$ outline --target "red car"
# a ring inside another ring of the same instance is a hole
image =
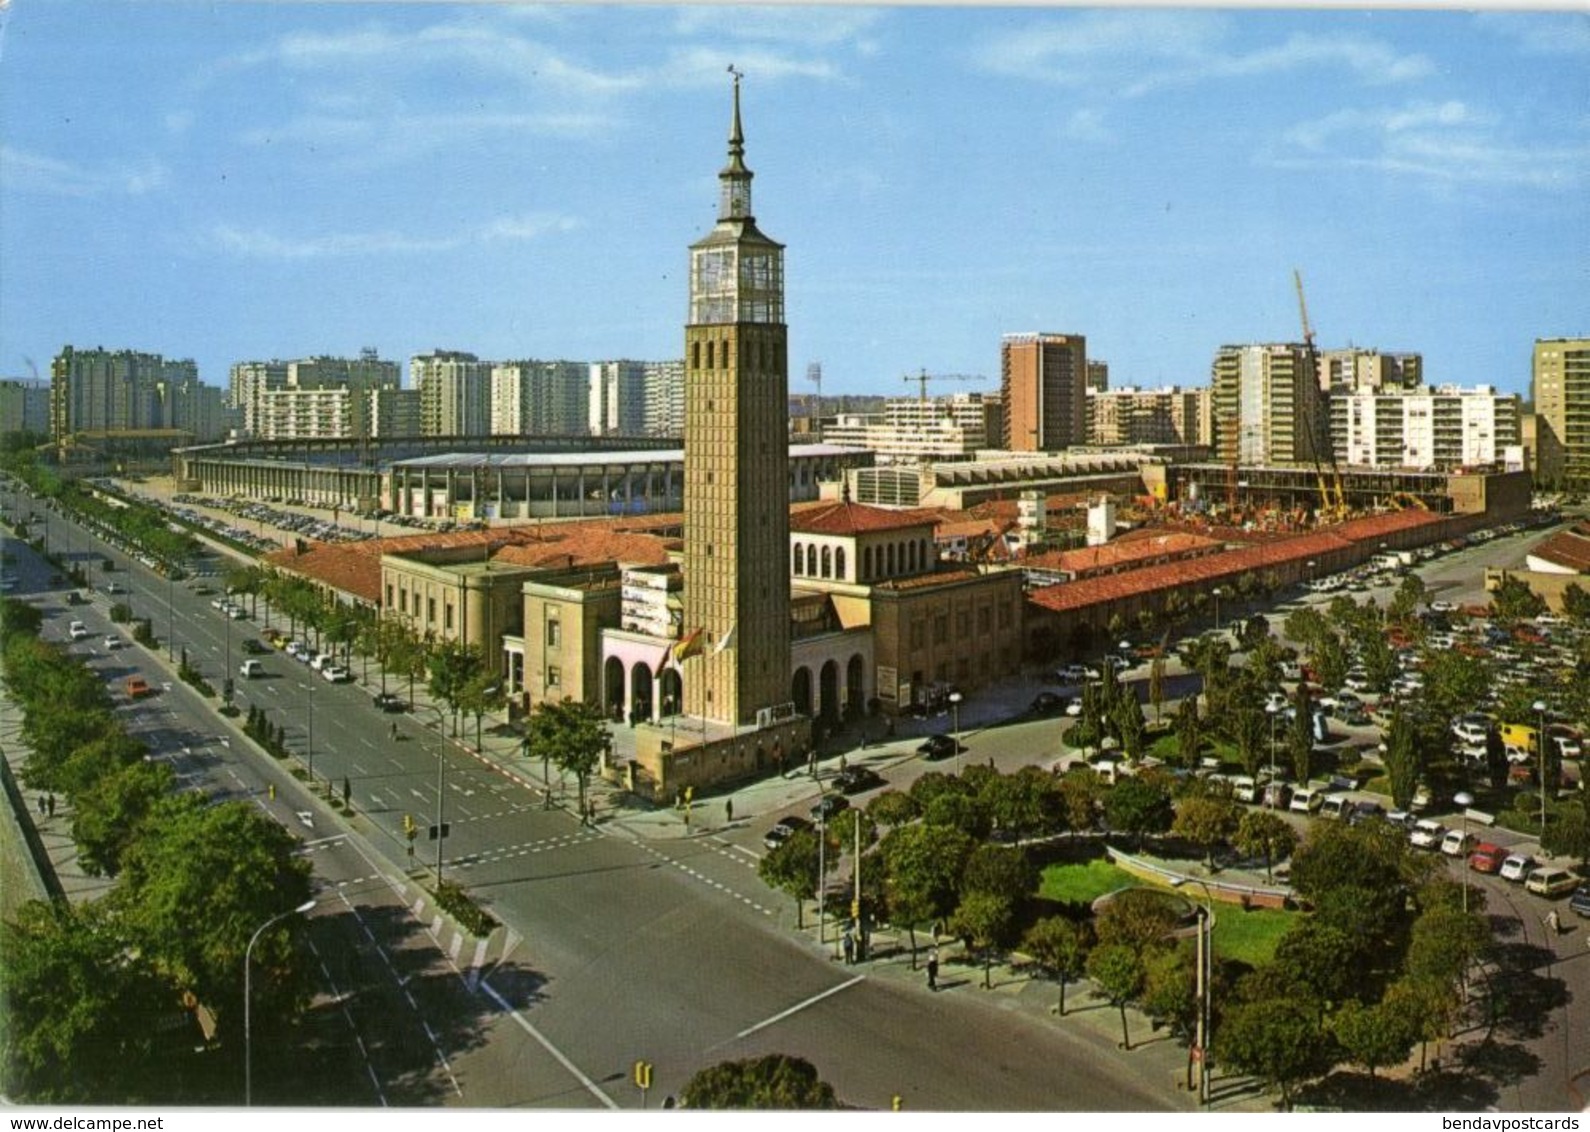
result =
[[[1495,874],[1509,853],[1499,846],[1492,843],[1480,843],[1468,857],[1469,868],[1478,873]]]

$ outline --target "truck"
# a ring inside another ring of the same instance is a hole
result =
[[[1525,724],[1503,722],[1500,726],[1500,734],[1503,744],[1507,746],[1512,746],[1526,752],[1537,753],[1536,740],[1536,728]]]

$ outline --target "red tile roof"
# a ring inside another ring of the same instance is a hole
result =
[[[853,535],[868,532],[900,529],[934,524],[938,516],[933,511],[894,510],[851,502],[830,502],[819,506],[802,509],[792,513],[790,523],[791,533]]]
[[[1142,531],[1134,533],[1137,537],[1118,539],[1101,546],[1029,556],[1025,561],[1027,565],[1059,570],[1081,578],[1094,574],[1130,568],[1148,561],[1169,557],[1180,558],[1219,552],[1223,545],[1220,541],[1184,532]]]
[[[1580,522],[1573,527],[1556,533],[1545,539],[1528,552],[1530,556],[1542,559],[1550,563],[1582,573],[1590,572],[1590,523]]]

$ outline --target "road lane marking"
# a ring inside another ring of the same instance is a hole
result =
[[[769,1018],[738,1033],[735,1038],[742,1039],[762,1029],[777,1023],[803,1010],[832,995],[849,988],[865,980],[866,975],[857,975],[851,979],[808,998]]]
[[[487,982],[483,980],[480,986],[518,1025],[544,1048],[595,1097],[608,1109],[618,1110],[620,1106],[615,1102],[592,1080],[577,1067],[514,1008]]]

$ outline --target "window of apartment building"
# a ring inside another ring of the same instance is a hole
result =
[[[449,631],[453,630],[454,620],[454,607],[451,602],[447,602],[444,606],[444,630]]]
[[[949,628],[949,618],[947,614],[941,613],[934,616],[933,627],[933,640],[936,645],[948,642]]]
[[[546,621],[546,647],[551,648],[561,647],[561,625],[560,620],[553,618]]]
[[[434,598],[426,598],[426,624],[433,623],[436,619],[436,603]]]
[[[546,686],[549,688],[557,688],[561,687],[561,669],[557,666],[549,666],[546,670]]]
[[[385,588],[385,606],[389,609],[393,607],[394,601],[394,586],[389,582]]]

